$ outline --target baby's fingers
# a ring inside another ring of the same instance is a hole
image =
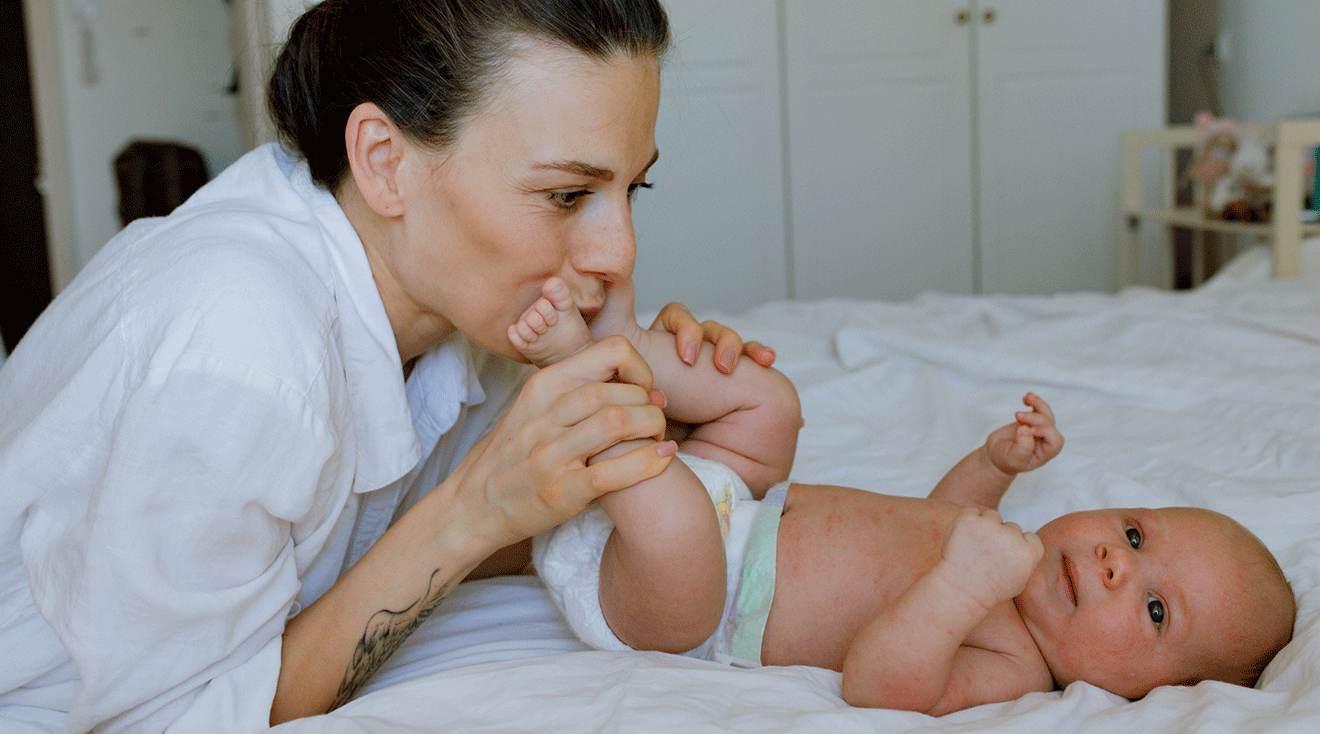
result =
[[[1034,393],[1030,392],[1023,397],[1023,403],[1032,408],[1033,412],[1043,416],[1045,420],[1052,424],[1055,422],[1055,417],[1051,407],[1046,401]]]
[[[1014,437],[1013,447],[1014,451],[1020,455],[1027,456],[1034,452],[1037,440],[1034,429],[1026,425],[1018,425]]]
[[[1044,552],[1043,543],[1037,533],[1029,531],[1023,533],[1024,540],[1030,548],[1032,552],[1032,556],[1037,563],[1043,556]]]
[[[1052,420],[1042,414],[1033,412],[1019,412],[1014,415],[1020,428],[1027,428],[1034,437],[1041,439],[1062,438]]]

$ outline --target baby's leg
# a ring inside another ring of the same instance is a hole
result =
[[[795,388],[783,374],[774,369],[762,367],[749,359],[741,359],[730,376],[720,373],[713,365],[713,345],[705,343],[695,365],[684,364],[677,357],[672,334],[646,331],[635,343],[652,368],[656,387],[666,395],[666,416],[690,429],[684,436],[672,436],[680,440],[680,450],[725,464],[739,475],[759,500],[772,485],[788,478],[795,454],[797,437],[802,425],[801,407]]]
[[[633,282],[629,280],[607,283],[607,295],[604,305],[591,321],[590,332],[593,339],[598,341],[612,335],[621,335],[640,348],[647,334],[637,323],[635,313],[635,292]]]
[[[676,457],[661,475],[599,498],[598,502],[616,524],[602,555],[600,574],[600,602],[605,619],[616,636],[634,649],[682,653],[699,645],[714,633],[724,610],[726,583],[725,555],[719,523],[709,495],[697,476]],[[596,458],[604,458],[632,449],[636,441],[617,446]]]
[[[508,328],[508,338],[518,351],[536,366],[544,366],[559,361],[591,343],[591,334],[582,316],[574,304],[568,285],[559,277],[551,277],[542,287],[542,297],[526,310],[517,322]]]

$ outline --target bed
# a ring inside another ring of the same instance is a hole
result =
[[[340,732],[382,733],[599,731],[908,732],[1320,731],[1320,278],[1271,279],[1268,251],[1253,249],[1198,289],[1176,293],[1136,287],[1114,295],[1084,293],[1045,297],[925,295],[905,303],[856,302],[778,303],[723,319],[745,335],[777,347],[780,367],[799,387],[806,417],[793,477],[922,497],[945,470],[1006,419],[1028,389],[1051,400],[1068,443],[1059,457],[1042,469],[1018,478],[1001,505],[1005,516],[1033,528],[1064,512],[1103,506],[1201,505],[1232,515],[1258,534],[1277,555],[1300,600],[1295,639],[1267,668],[1256,690],[1217,683],[1161,688],[1134,704],[1080,682],[1058,691],[966,710],[938,719],[916,713],[848,708],[839,697],[839,674],[806,666],[741,670],[665,654],[588,651],[572,637],[534,577],[510,577],[461,585],[357,699],[328,715],[277,726],[281,734]],[[1320,273],[1320,254],[1308,243],[1306,273]]]

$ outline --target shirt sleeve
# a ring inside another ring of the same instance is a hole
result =
[[[34,598],[78,666],[81,685],[67,724],[70,731],[166,731],[172,722],[190,730],[241,732],[265,730],[279,672],[282,627],[299,587],[293,528],[310,518],[325,517],[327,505],[343,502],[348,489],[326,479],[339,473],[336,438],[322,412],[313,408],[304,393],[244,365],[187,351],[157,356],[145,369],[145,377],[122,398],[106,422],[105,453],[88,503],[61,503],[54,500],[34,506],[24,533]]]

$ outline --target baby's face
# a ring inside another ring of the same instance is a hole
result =
[[[1227,519],[1206,511],[1187,508],[1111,509],[1070,514],[1054,520],[1038,531],[1046,552],[1016,602],[1023,619],[1060,687],[1079,679],[1129,698],[1139,698],[1158,685],[1178,683],[1207,675],[1201,668],[1218,653],[1243,647],[1240,642],[1266,611],[1251,606],[1259,598],[1240,560],[1244,538],[1229,528]]]

